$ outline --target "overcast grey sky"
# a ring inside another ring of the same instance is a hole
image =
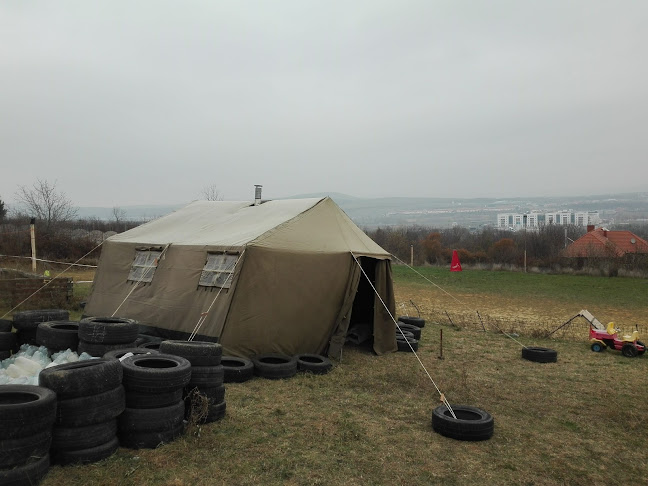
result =
[[[11,203],[19,185],[30,185],[38,178],[53,182],[78,206],[123,206],[135,204],[174,204],[199,199],[205,186],[215,185],[226,200],[252,199],[255,184],[264,184],[264,197],[275,198],[313,192],[340,192],[357,196],[504,197],[577,195],[648,190],[648,52],[648,2],[642,0],[422,1],[218,1],[60,1],[2,0],[0,12],[0,199]]]

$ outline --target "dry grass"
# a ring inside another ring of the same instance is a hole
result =
[[[398,315],[417,313],[408,301],[416,302],[427,321],[418,353],[427,370],[452,403],[470,404],[487,410],[495,417],[495,435],[486,442],[461,442],[440,436],[431,429],[431,412],[439,403],[438,393],[411,353],[396,353],[379,357],[362,348],[346,346],[343,359],[328,376],[300,375],[288,380],[273,381],[256,378],[246,383],[226,385],[227,414],[222,421],[200,426],[193,424],[184,436],[155,450],[130,450],[122,448],[108,460],[85,466],[52,467],[41,485],[164,486],[203,485],[483,485],[580,485],[645,484],[648,471],[645,455],[646,447],[648,356],[626,359],[617,352],[592,353],[587,342],[587,323],[580,318],[550,340],[542,337],[582,309],[571,302],[505,295],[494,290],[475,292],[452,292],[452,297],[436,288],[395,279]],[[630,308],[603,301],[583,305],[603,321],[647,323],[648,310],[644,305]],[[521,334],[517,339],[526,345],[546,346],[558,350],[558,363],[542,364],[521,360],[521,347],[497,330]],[[443,330],[443,359],[439,359],[439,331]]]

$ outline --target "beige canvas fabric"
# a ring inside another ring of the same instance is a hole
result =
[[[329,352],[332,356],[340,355],[349,322],[351,307],[361,274],[353,256],[364,257],[376,262],[376,287],[393,315],[395,306],[388,253],[363,233],[330,198],[269,201],[257,206],[247,202],[195,202],[176,212],[111,238],[104,243],[92,291],[85,310],[88,315],[102,316],[113,315],[135,319],[145,325],[189,335],[199,322],[201,315],[210,309],[197,334],[219,339],[227,354],[246,356],[267,352],[279,352],[288,354]],[[209,252],[227,251],[240,256],[230,289],[202,288],[198,283]],[[396,350],[394,323],[377,298],[374,307],[374,350],[380,354]],[[164,248],[151,283],[127,282],[136,249]]]

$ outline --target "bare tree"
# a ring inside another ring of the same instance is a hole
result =
[[[218,189],[215,184],[203,187],[202,194],[203,198],[208,201],[222,201],[223,197]]]
[[[16,200],[24,206],[29,215],[45,222],[48,229],[55,223],[69,221],[77,217],[77,208],[73,206],[71,201],[62,193],[56,190],[56,182],[52,183],[38,179],[32,187],[20,186],[15,196]]]
[[[113,216],[117,224],[122,223],[126,216],[126,210],[116,206],[112,208],[112,210]]]
[[[7,209],[6,209],[4,201],[3,202],[0,198],[0,220],[4,219],[7,213]]]

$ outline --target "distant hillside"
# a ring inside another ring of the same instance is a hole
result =
[[[598,210],[605,222],[616,223],[648,223],[648,193],[633,193],[568,197],[495,199],[497,198],[420,198],[400,197],[378,198],[361,198],[339,193],[313,193],[291,196],[286,199],[322,197],[330,196],[357,225],[367,228],[415,225],[444,228],[456,224],[464,227],[477,228],[488,225],[496,225],[497,213],[512,212],[570,210],[579,211]],[[128,220],[150,220],[167,214],[180,208],[183,204],[175,205],[143,206],[125,206],[120,208]],[[79,217],[84,218],[94,218],[106,220],[115,219],[112,208],[98,208],[87,207],[79,209]]]

